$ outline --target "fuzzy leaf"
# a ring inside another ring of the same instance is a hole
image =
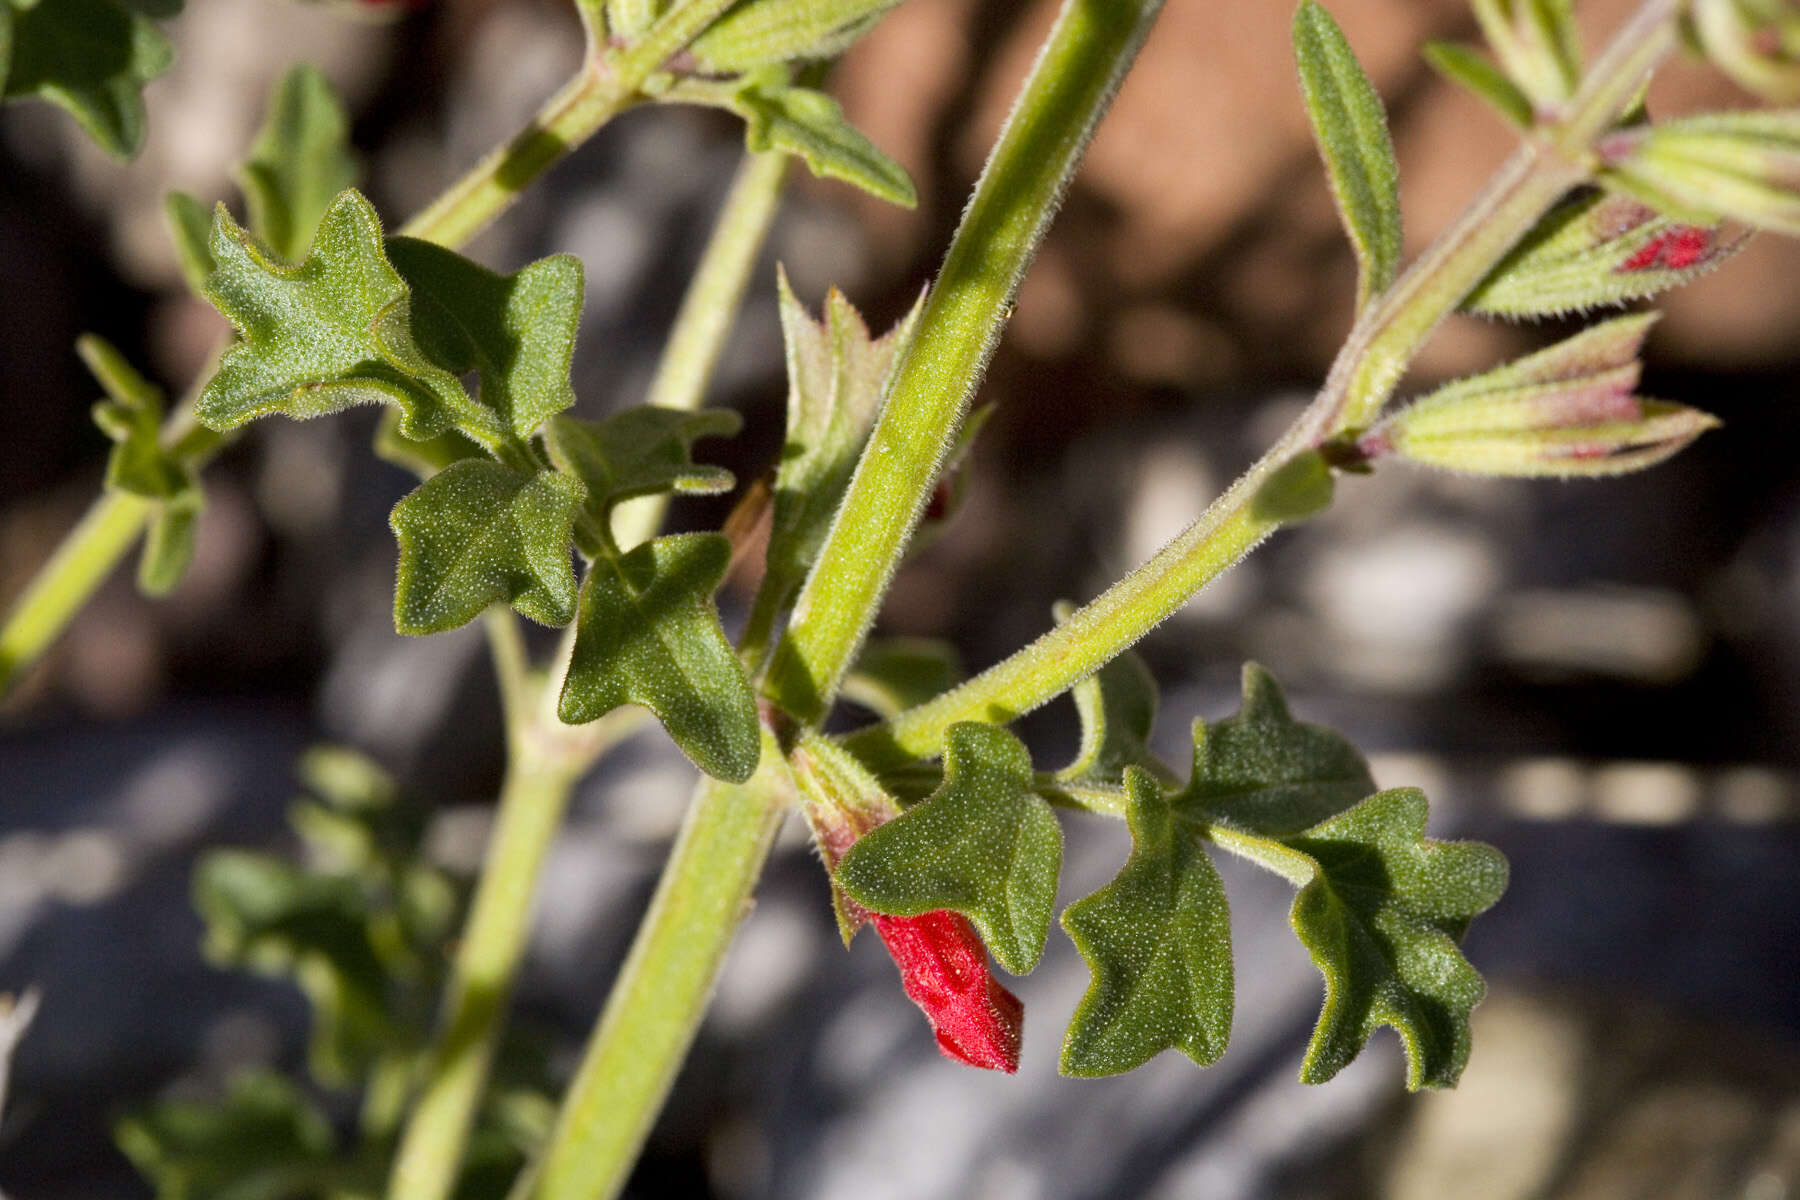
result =
[[[1309,827],[1352,806],[1375,789],[1363,757],[1344,737],[1328,729],[1295,721],[1272,675],[1256,664],[1246,664],[1243,673],[1243,700],[1239,713],[1209,727],[1202,721],[1195,721],[1193,769],[1188,785],[1174,800],[1178,808],[1203,807],[1213,819],[1268,833],[1289,832]]]
[[[207,923],[206,952],[214,962],[247,967],[265,974],[291,976],[307,995],[313,1008],[312,1067],[323,1081],[341,1083],[353,1079],[370,1059],[391,1047],[398,1034],[387,1010],[388,975],[369,933],[369,905],[355,881],[346,877],[312,874],[265,855],[225,849],[206,855],[194,875],[194,904]]]
[[[165,220],[185,282],[195,295],[203,296],[207,278],[215,268],[210,249],[211,213],[199,200],[186,192],[172,191],[165,196],[163,210]]]
[[[825,59],[837,57],[900,0],[754,0],[738,4],[690,45],[691,52],[709,72],[724,74],[797,59]]]
[[[199,395],[196,412],[207,425],[222,432],[272,412],[302,418],[328,414],[358,403],[393,403],[403,411],[402,432],[418,440],[428,439],[454,426],[500,436],[497,418],[469,398],[454,375],[427,361],[410,334],[408,287],[384,256],[379,220],[368,202],[355,192],[344,192],[320,222],[313,250],[298,267],[272,259],[220,206],[215,217],[210,247],[217,266],[207,283],[206,296],[242,334]]]
[[[281,1200],[322,1193],[331,1174],[334,1137],[328,1117],[297,1086],[275,1071],[257,1071],[234,1078],[224,1099],[215,1104],[185,1100],[160,1100],[121,1120],[114,1133],[120,1149],[165,1200]]]
[[[803,159],[815,176],[841,180],[891,203],[910,208],[918,203],[915,188],[905,169],[883,153],[845,119],[838,103],[824,92],[788,83],[785,70],[753,72],[729,95],[728,106],[746,121],[746,142],[751,151],[780,150]]]
[[[1533,125],[1534,115],[1530,99],[1497,67],[1477,51],[1461,44],[1448,42],[1431,42],[1424,47],[1423,54],[1428,63],[1446,79],[1462,87],[1488,104],[1511,124],[1520,129],[1528,129]]]
[[[552,626],[566,625],[575,614],[576,588],[572,563],[572,527],[584,493],[580,483],[554,471],[520,472],[483,458],[456,462],[424,482],[395,506],[389,522],[401,546],[395,600],[395,627],[404,634],[427,634],[455,628],[476,617],[488,604],[505,601],[530,619]]]
[[[919,312],[919,304],[883,337],[873,339],[858,312],[835,287],[827,295],[821,320],[815,321],[793,295],[784,272],[777,277],[789,383],[786,438],[776,476],[774,506],[766,569],[787,591],[798,586],[816,556],[878,414],[887,378]]]
[[[308,252],[321,219],[339,194],[357,183],[358,170],[349,146],[349,119],[328,80],[315,68],[304,64],[290,69],[274,87],[263,123],[244,162],[238,167],[237,180],[247,200],[250,230],[280,258],[293,264],[302,261]]]
[[[452,374],[479,373],[479,401],[497,414],[504,428],[523,441],[545,421],[571,406],[575,399],[570,377],[575,338],[584,295],[581,261],[566,253],[537,260],[510,276],[499,275],[448,249],[418,239],[395,237],[385,243],[388,258],[411,289],[410,327],[413,338],[430,362]]]
[[[371,446],[377,457],[409,471],[424,479],[463,459],[485,457],[485,451],[477,444],[455,430],[448,430],[432,438],[421,440],[409,439],[400,432],[402,414],[397,408],[383,408]]]
[[[1483,315],[1522,318],[1558,316],[1649,297],[1702,276],[1735,253],[1745,243],[1744,235],[1729,236],[1717,228],[1686,225],[1661,216],[1634,199],[1593,190],[1561,203],[1487,275],[1463,303],[1463,310]]]
[[[872,638],[865,644],[843,687],[843,697],[872,711],[885,720],[948,691],[965,677],[955,646],[943,641],[923,638]]]
[[[1288,523],[1306,520],[1328,509],[1333,501],[1335,492],[1335,478],[1331,466],[1318,450],[1307,450],[1296,454],[1268,476],[1252,498],[1250,507],[1252,518]]]
[[[110,398],[94,405],[93,420],[115,444],[107,464],[106,487],[153,500],[168,500],[193,487],[192,474],[161,446],[161,431],[164,407],[162,392],[137,372],[117,349],[95,334],[85,334],[77,340],[76,351]]]
[[[166,70],[173,61],[173,46],[137,6],[110,0],[39,0],[29,4],[0,2],[0,51],[10,42],[10,63],[0,53],[0,74],[6,99],[34,96],[54,103],[68,111],[96,143],[115,157],[128,158],[139,149],[146,129],[142,86]]]
[[[937,910],[952,910],[973,919],[998,962],[1013,974],[1028,974],[1042,954],[1055,899],[1062,849],[1061,829],[1047,803],[1032,792],[1033,774],[1029,755],[1017,738],[998,726],[963,721],[950,727],[945,740],[945,781],[928,800],[860,837],[839,865],[835,879],[851,899],[874,911],[899,916],[918,916]]]
[[[627,409],[599,422],[560,415],[552,419],[545,429],[545,447],[558,469],[582,481],[587,489],[587,511],[600,529],[607,529],[613,507],[626,499],[659,493],[716,494],[730,490],[734,483],[732,473],[722,468],[694,463],[691,456],[692,443],[700,438],[736,434],[742,419],[730,410],[710,409],[693,412],[650,406]],[[602,553],[600,545],[583,545],[585,553]]]
[[[1293,40],[1308,114],[1325,163],[1334,198],[1357,254],[1360,267],[1358,309],[1392,282],[1400,262],[1401,232],[1397,168],[1381,100],[1363,72],[1340,28],[1325,10],[1312,0],[1306,0],[1297,11],[1293,25]]]
[[[1289,920],[1324,978],[1327,995],[1301,1070],[1302,1082],[1324,1083],[1350,1062],[1377,1028],[1390,1025],[1400,1035],[1408,1061],[1408,1088],[1454,1086],[1470,1051],[1469,1017],[1485,991],[1482,979],[1456,946],[1470,919],[1496,903],[1507,883],[1506,860],[1493,848],[1476,842],[1434,842],[1424,837],[1428,805],[1422,792],[1411,787],[1380,792],[1345,812],[1304,831],[1251,830],[1266,837],[1244,837],[1225,827],[1214,839],[1301,885]]]
[[[657,716],[678,746],[706,773],[730,782],[742,782],[753,773],[760,755],[759,723],[754,696],[739,660],[722,630],[711,598],[729,565],[730,543],[715,534],[683,534],[654,539],[618,559],[605,555],[594,562],[581,589],[577,633],[570,669],[559,702],[559,718],[570,725],[589,722],[625,703],[643,704]]]
[[[1124,772],[1133,849],[1126,865],[1111,883],[1063,911],[1062,922],[1094,976],[1070,1023],[1061,1055],[1061,1071],[1066,1075],[1090,1077],[1122,1073],[1136,1068],[1166,1049],[1176,1048],[1200,1065],[1212,1064],[1223,1053],[1229,1036],[1234,1000],[1228,907],[1223,885],[1198,836],[1176,823],[1168,800],[1150,774],[1132,766]]]
[[[147,596],[156,597],[167,595],[178,585],[192,561],[196,544],[198,519],[203,506],[203,496],[197,484],[181,494],[160,504],[152,517],[139,560],[136,580],[139,590]]]

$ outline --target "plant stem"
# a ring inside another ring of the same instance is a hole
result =
[[[740,786],[702,778],[645,917],[607,1003],[536,1171],[521,1180],[513,1195],[521,1200],[597,1200],[619,1193],[702,1020],[726,952],[744,915],[793,788],[780,746],[766,731],[757,774]]]
[[[1594,167],[1588,145],[1617,122],[1656,65],[1674,46],[1678,0],[1650,0],[1616,35],[1560,119],[1546,124],[1498,172],[1464,214],[1358,319],[1320,393],[1270,451],[1194,522],[1147,562],[1038,640],[958,687],[885,723],[850,736],[848,746],[878,768],[939,754],[947,727],[959,720],[1007,722],[1054,698],[1134,643],[1283,523],[1257,514],[1255,502],[1263,483],[1294,456],[1374,419],[1424,341],[1514,244],[1571,188],[1586,180]]]
[[[791,621],[771,660],[766,693],[789,713],[809,724],[821,719],[857,651],[915,526],[1008,316],[1020,282],[1092,135],[1161,7],[1161,0],[1067,0],[980,177],[907,350],[895,368],[887,400],[814,567],[800,592]]]

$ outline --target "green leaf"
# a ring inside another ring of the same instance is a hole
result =
[[[429,439],[453,426],[497,440],[503,433],[493,412],[472,402],[453,374],[429,362],[411,337],[409,288],[384,256],[379,220],[367,201],[351,190],[339,196],[320,223],[312,252],[298,267],[277,261],[234,222],[222,206],[216,211],[210,249],[217,265],[206,286],[206,296],[241,334],[199,396],[195,412],[210,427],[223,432],[271,412],[307,419],[360,403],[393,403],[403,411],[402,433],[416,439]]]
[[[96,143],[115,157],[128,158],[140,148],[146,127],[142,86],[169,68],[174,58],[170,42],[147,17],[113,0],[39,0],[26,6],[15,1],[7,9],[0,35],[10,26],[10,55],[10,70],[0,54],[0,70],[6,99],[34,96],[54,103],[68,111]]]
[[[1333,195],[1360,262],[1358,309],[1390,285],[1398,269],[1402,245],[1397,170],[1382,103],[1337,24],[1319,4],[1306,0],[1297,11],[1293,25],[1293,39],[1307,111],[1327,169]]]
[[[185,280],[193,294],[203,296],[207,278],[215,268],[210,249],[211,213],[199,200],[186,192],[172,191],[165,196],[163,209],[165,221]]]
[[[746,121],[746,142],[751,151],[780,150],[803,159],[815,176],[841,180],[891,203],[909,208],[916,206],[917,192],[905,169],[884,154],[844,118],[838,102],[822,92],[788,83],[785,70],[752,72],[730,95],[726,105]]]
[[[865,644],[854,667],[845,678],[843,697],[869,709],[885,720],[948,691],[965,677],[955,646],[933,638],[873,638]]]
[[[110,398],[94,405],[93,420],[115,444],[107,464],[106,487],[153,500],[165,500],[178,496],[194,486],[190,471],[163,448],[160,437],[164,406],[162,391],[141,376],[117,349],[95,334],[83,334],[76,342],[77,353]]]
[[[703,67],[713,73],[739,72],[798,59],[827,59],[836,57],[867,31],[900,0],[754,0],[736,5],[688,47]]]
[[[1092,972],[1092,980],[1071,1021],[1061,1055],[1061,1071],[1067,1075],[1089,1077],[1122,1073],[1136,1068],[1166,1049],[1176,1048],[1203,1067],[1219,1059],[1229,1038],[1234,1001],[1228,905],[1221,881],[1198,836],[1176,823],[1168,800],[1150,774],[1131,766],[1124,775],[1133,848],[1126,865],[1110,884],[1064,910],[1061,921]]]
[[[760,755],[759,723],[754,695],[739,660],[723,632],[711,599],[730,562],[730,542],[716,534],[686,534],[658,538],[617,559],[605,555],[595,560],[581,588],[576,642],[559,703],[559,718],[569,724],[586,724],[625,703],[643,704],[657,716],[678,746],[704,772],[730,782],[743,782],[753,773]]]
[[[1307,450],[1296,454],[1265,479],[1251,500],[1250,511],[1253,519],[1288,523],[1306,520],[1328,509],[1334,498],[1335,478],[1330,464],[1318,450]]]
[[[455,430],[448,430],[430,439],[417,440],[406,437],[400,430],[402,415],[399,409],[384,407],[371,445],[377,457],[410,471],[424,479],[463,459],[485,457],[485,452],[481,446]]]
[[[287,1079],[273,1071],[256,1071],[236,1077],[224,1099],[216,1104],[181,1100],[158,1101],[121,1120],[114,1131],[117,1144],[163,1200],[284,1200],[326,1193],[332,1176],[333,1135],[328,1119],[318,1106]]]
[[[584,494],[580,483],[555,471],[520,472],[485,459],[470,459],[452,464],[426,481],[396,505],[389,520],[400,546],[394,622],[400,633],[426,634],[455,628],[474,618],[488,604],[505,601],[530,619],[552,626],[566,625],[574,615],[576,592],[572,561],[572,527]]]
[[[369,935],[370,907],[355,879],[312,874],[265,855],[222,849],[204,857],[194,873],[194,903],[207,925],[205,948],[209,958],[223,965],[244,966],[265,974],[291,977],[306,994],[313,1008],[313,1032],[310,1058],[313,1071],[322,1081],[340,1085],[354,1079],[377,1055],[393,1049],[401,1035],[387,1008],[388,973]]]
[[[1178,809],[1202,808],[1214,819],[1270,835],[1304,829],[1349,808],[1375,789],[1363,758],[1352,744],[1334,731],[1294,720],[1272,675],[1256,664],[1246,664],[1243,673],[1243,700],[1239,713],[1209,727],[1201,720],[1193,723],[1194,753],[1191,779],[1175,801]]]
[[[886,381],[920,311],[922,300],[889,333],[875,339],[851,303],[835,287],[828,292],[821,320],[814,321],[791,291],[784,271],[777,277],[789,383],[786,436],[777,473],[766,568],[785,596],[802,581],[821,545],[878,414]]]
[[[248,204],[250,230],[278,256],[291,264],[302,261],[310,249],[315,229],[337,196],[357,183],[358,169],[349,144],[349,118],[331,85],[316,68],[303,64],[290,69],[277,84],[271,96],[262,127],[252,143],[249,156],[238,168],[237,179]]]
[[[1531,129],[1535,118],[1530,99],[1496,66],[1474,49],[1457,43],[1435,41],[1427,44],[1422,51],[1426,61],[1446,79],[1462,87],[1488,104],[1511,124],[1520,129]]]
[[[1033,774],[1029,754],[1017,738],[998,726],[964,721],[950,727],[945,741],[945,781],[930,798],[856,840],[836,871],[834,878],[852,900],[874,911],[905,917],[949,909],[971,918],[998,961],[1013,974],[1028,974],[1041,956],[1053,910],[1062,849],[1061,830],[1048,804],[1032,792]]]
[[[168,594],[179,584],[193,558],[196,543],[198,519],[203,507],[203,494],[196,484],[179,495],[160,504],[151,521],[139,561],[136,581],[140,591],[147,596],[160,597]]]
[[[1126,767],[1138,766],[1156,775],[1166,770],[1148,748],[1158,704],[1158,688],[1146,664],[1132,652],[1126,650],[1076,685],[1071,692],[1081,724],[1082,737],[1075,759],[1055,774],[1060,782],[1120,786]],[[1059,604],[1058,621],[1066,620],[1070,607]]]
[[[1572,98],[1581,74],[1581,55],[1570,0],[1474,0],[1472,7],[1487,40],[1509,76],[1537,108],[1551,109]]]
[[[1434,842],[1424,837],[1428,805],[1422,792],[1410,787],[1380,792],[1339,815],[1310,828],[1269,840],[1242,837],[1225,827],[1214,839],[1302,885],[1289,919],[1325,980],[1326,998],[1300,1073],[1303,1083],[1325,1083],[1353,1059],[1378,1027],[1390,1026],[1399,1034],[1408,1060],[1408,1088],[1454,1086],[1470,1052],[1469,1017],[1485,991],[1482,979],[1456,946],[1470,919],[1496,903],[1507,883],[1507,862],[1494,848],[1475,842]]]
[[[1717,228],[1701,228],[1665,218],[1633,198],[1589,190],[1557,205],[1474,289],[1461,307],[1475,314],[1513,318],[1555,317],[1649,297],[1702,276],[1734,254],[1747,241],[1747,235],[1726,236]]]
[[[583,271],[579,259],[565,253],[535,261],[509,277],[494,273],[452,251],[418,239],[397,237],[387,240],[387,256],[411,289],[410,329],[415,342],[433,364],[458,376],[474,370],[480,377],[479,401],[497,414],[506,429],[523,441],[549,418],[573,405],[575,398],[569,377],[584,294]]]
[[[709,409],[695,412],[641,405],[599,421],[563,416],[554,417],[545,429],[545,445],[552,461],[561,471],[580,480],[587,488],[586,510],[596,530],[609,530],[612,508],[629,498],[666,492],[689,494],[716,494],[729,491],[735,481],[729,470],[693,463],[690,447],[699,438],[735,434],[741,426],[741,417],[731,410]],[[584,538],[583,551],[593,556],[605,552],[605,545],[591,544]]]

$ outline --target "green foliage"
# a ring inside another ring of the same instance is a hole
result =
[[[1358,308],[1388,287],[1398,270],[1402,245],[1397,170],[1383,106],[1336,22],[1313,0],[1304,0],[1293,20],[1293,39],[1307,111],[1327,169],[1333,195],[1356,252],[1360,266]]]
[[[210,248],[212,213],[198,200],[186,192],[172,191],[165,196],[163,209],[165,221],[186,283],[195,295],[203,295],[207,279],[215,267]]]
[[[779,150],[803,159],[815,176],[841,180],[891,203],[909,208],[916,206],[917,193],[907,171],[883,153],[845,119],[838,103],[823,92],[790,83],[786,69],[778,67],[755,71],[739,80],[722,102],[746,122],[746,144],[753,151]]]
[[[1318,450],[1307,450],[1296,454],[1271,473],[1259,487],[1251,501],[1251,516],[1258,520],[1289,523],[1306,520],[1328,509],[1335,496],[1335,476],[1326,458]]]
[[[1604,184],[1634,197],[1662,213],[1701,225],[1728,219],[1791,236],[1800,236],[1800,184],[1793,165],[1800,154],[1800,109],[1701,114],[1615,135],[1618,144],[1605,148],[1609,165],[1600,177]]]
[[[173,61],[173,47],[138,5],[112,0],[0,0],[0,95],[7,99],[38,97],[63,107],[95,142],[113,156],[125,159],[138,152],[146,132],[142,85],[166,71]],[[157,15],[173,15],[178,3]]]
[[[196,485],[159,505],[150,522],[136,577],[137,586],[142,593],[151,597],[162,597],[175,589],[192,561],[197,541],[198,521],[204,503],[201,489]]]
[[[874,638],[866,643],[844,684],[843,696],[886,719],[946,692],[964,677],[956,647],[942,640],[918,638]]]
[[[1195,831],[1177,822],[1169,800],[1151,774],[1129,766],[1124,775],[1133,848],[1126,865],[1111,883],[1063,911],[1062,923],[1092,972],[1092,982],[1073,1015],[1064,1043],[1060,1064],[1063,1074],[1088,1077],[1122,1073],[1140,1066],[1165,1049],[1176,1048],[1202,1067],[1216,1061],[1225,1050],[1232,1018],[1234,991],[1228,910],[1223,885]]]
[[[1744,236],[1725,237],[1717,229],[1697,229],[1664,217],[1631,198],[1588,189],[1555,208],[1494,267],[1461,305],[1468,312],[1513,318],[1554,317],[1653,296],[1704,275],[1742,247]]]
[[[1157,708],[1158,689],[1149,669],[1137,655],[1127,650],[1071,690],[1081,724],[1081,742],[1074,760],[1055,774],[1057,783],[1121,786],[1126,767],[1137,766],[1156,774],[1164,769],[1148,748]],[[1058,615],[1066,618],[1067,609]]]
[[[836,58],[900,0],[747,0],[732,9],[690,45],[690,51],[708,72],[719,73],[751,70],[765,65],[799,59]]]
[[[184,1100],[166,1100],[151,1105],[119,1122],[115,1132],[120,1147],[155,1189],[159,1200],[294,1200],[326,1194],[337,1175],[333,1160],[335,1138],[324,1112],[294,1084],[276,1072],[260,1071],[236,1077],[223,1100],[216,1104]]]
[[[573,526],[585,492],[580,482],[554,471],[519,472],[484,458],[455,462],[421,484],[395,506],[389,521],[400,547],[394,610],[396,628],[407,635],[440,632],[465,624],[490,603],[507,602],[524,615],[545,625],[564,626],[575,616],[576,589],[571,552]]]
[[[626,499],[662,493],[713,494],[729,491],[735,481],[729,470],[695,463],[691,456],[692,443],[700,438],[736,434],[742,419],[729,409],[692,412],[645,406],[625,410],[599,422],[562,415],[551,420],[545,430],[545,447],[554,465],[586,487],[585,510],[587,517],[581,539],[583,551],[593,557],[610,552],[610,524],[613,507]]]
[[[687,756],[708,775],[738,783],[752,775],[760,756],[760,734],[755,699],[736,653],[722,631],[711,598],[729,565],[730,543],[716,534],[686,534],[657,538],[618,558],[604,556],[594,561],[581,588],[577,633],[569,670],[559,701],[559,716],[568,724],[589,723],[622,704],[637,703],[650,709]]]
[[[947,909],[970,917],[999,963],[1015,974],[1029,973],[1042,953],[1055,900],[1062,845],[1060,828],[1046,801],[1034,794],[1031,761],[1023,745],[1005,729],[966,721],[952,726],[946,738],[944,782],[928,800],[860,837],[839,865],[834,878],[852,900],[874,911],[907,917]]]
[[[801,581],[816,556],[878,414],[887,380],[918,316],[918,304],[887,334],[875,339],[849,300],[834,288],[827,295],[821,320],[814,321],[794,296],[783,273],[777,277],[789,383],[786,438],[777,469],[772,523],[766,560],[769,579],[764,585],[785,600]]]
[[[469,399],[454,374],[428,361],[410,334],[408,285],[385,258],[379,221],[369,203],[352,190],[339,196],[320,223],[312,250],[298,267],[272,258],[221,206],[215,215],[210,250],[217,266],[207,282],[206,296],[240,332],[243,340],[229,350],[199,396],[196,412],[212,428],[225,431],[272,412],[302,418],[328,414],[358,403],[391,403],[401,407],[405,435],[424,440],[455,426],[498,434],[497,421]]]
[[[1390,1026],[1399,1032],[1408,1062],[1408,1088],[1454,1086],[1469,1056],[1469,1015],[1484,993],[1484,983],[1456,946],[1470,919],[1497,902],[1508,881],[1505,859],[1491,847],[1472,842],[1438,843],[1425,839],[1426,797],[1415,788],[1379,792],[1343,814],[1298,833],[1280,836],[1273,830],[1251,830],[1269,839],[1255,842],[1221,831],[1216,840],[1301,884],[1289,920],[1326,982],[1326,1000],[1302,1066],[1302,1082],[1325,1083],[1354,1058],[1377,1027]]]
[[[1572,97],[1581,74],[1581,56],[1570,0],[1473,0],[1473,9],[1487,39],[1509,77],[1537,108],[1551,109]]]
[[[1519,129],[1530,129],[1535,119],[1530,99],[1499,69],[1479,52],[1461,44],[1448,42],[1433,42],[1426,45],[1423,52],[1428,63],[1448,80],[1461,86],[1487,103],[1505,119]]]
[[[236,175],[249,209],[249,227],[279,258],[295,264],[309,252],[314,232],[336,196],[357,183],[358,169],[349,148],[349,119],[326,78],[312,66],[299,65],[287,72],[273,90],[262,126]]]
[[[509,277],[496,274],[450,250],[414,238],[394,237],[386,243],[387,256],[411,290],[410,327],[414,341],[430,363],[457,376],[473,371],[479,375],[479,398],[514,438],[526,439],[545,421],[575,403],[570,378],[575,338],[584,295],[581,261],[566,253],[537,260]]]

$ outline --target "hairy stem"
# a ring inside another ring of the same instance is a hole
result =
[[[810,724],[822,718],[857,651],[917,522],[1008,316],[1016,291],[1091,136],[1161,7],[1161,0],[1067,0],[981,175],[907,350],[895,368],[887,399],[820,554],[796,601],[792,619],[771,660],[766,693],[789,713]]]
[[[1593,167],[1589,144],[1618,122],[1649,74],[1674,45],[1678,0],[1649,0],[1613,39],[1561,119],[1545,123],[1499,171],[1469,208],[1364,314],[1348,337],[1320,393],[1270,451],[1195,521],[1143,565],[1033,643],[942,696],[850,737],[848,746],[874,764],[884,766],[939,753],[947,727],[959,720],[1005,722],[1048,702],[1137,641],[1284,522],[1257,512],[1262,485],[1295,456],[1374,419],[1425,340],[1520,238],[1571,188],[1587,180]]]
[[[781,818],[790,801],[791,781],[780,746],[765,732],[760,766],[750,780],[740,786],[702,779],[653,898],[560,1111],[556,1126],[538,1165],[513,1192],[517,1200],[599,1200],[619,1193],[699,1026],[727,950],[744,915]]]

